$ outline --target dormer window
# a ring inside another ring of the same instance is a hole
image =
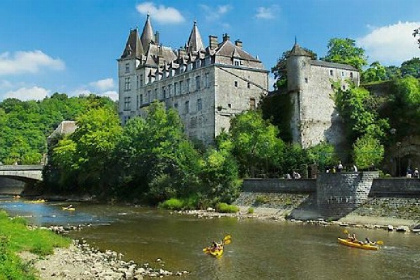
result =
[[[130,71],[130,67],[129,63],[126,63],[125,66],[125,73],[129,73]]]
[[[236,66],[240,66],[240,60],[238,59],[234,59],[233,62],[234,65]]]

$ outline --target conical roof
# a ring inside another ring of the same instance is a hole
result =
[[[150,20],[150,16],[148,14],[147,17],[141,36],[141,42],[145,51],[147,51],[148,47],[151,42],[155,42],[155,38]]]
[[[190,35],[188,41],[186,45],[187,52],[193,52],[197,51],[204,50],[204,45],[202,41],[202,39],[197,26],[196,21],[194,21],[194,24]]]
[[[310,57],[311,55],[301,47],[299,45],[296,41],[291,51],[290,52],[289,56],[308,56]]]
[[[138,30],[136,29],[132,29],[134,30],[131,30],[128,38],[126,44],[125,48],[122,55],[121,54],[121,58],[131,58],[135,57],[140,58],[143,53],[144,55],[143,47],[140,41],[140,39],[138,35]]]

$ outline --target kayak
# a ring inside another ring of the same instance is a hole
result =
[[[222,248],[213,250],[211,247],[207,247],[203,249],[203,251],[204,253],[218,258],[219,257],[221,257],[224,251],[223,246]]]
[[[36,200],[28,201],[28,203],[34,203],[32,204],[41,203],[47,202],[43,199],[40,199]]]
[[[73,211],[75,211],[75,208],[71,207],[70,208],[68,207],[62,207],[62,210]]]
[[[339,238],[338,237],[338,242],[343,245],[345,245],[351,247],[363,249],[368,250],[378,250],[379,246],[370,244],[361,244],[358,242],[353,242],[347,239]]]

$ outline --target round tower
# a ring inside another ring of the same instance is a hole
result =
[[[305,69],[308,65],[311,58],[310,54],[302,48],[295,42],[295,43],[287,59],[286,63],[287,73],[287,77],[288,91],[291,92],[291,91],[298,92],[301,90],[304,82],[304,75]]]

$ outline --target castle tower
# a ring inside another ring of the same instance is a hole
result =
[[[186,48],[187,50],[187,52],[194,52],[202,50],[204,50],[204,45],[202,41],[202,39],[197,26],[196,21],[194,21],[193,29],[192,30],[189,37]]]
[[[288,91],[291,95],[291,104],[293,108],[292,112],[291,123],[291,130],[293,142],[302,143],[302,137],[300,128],[300,124],[304,117],[302,113],[303,95],[305,84],[306,69],[309,67],[309,62],[311,58],[309,53],[302,48],[295,42],[295,43],[289,54],[286,65],[287,71],[287,79]]]
[[[155,35],[154,35],[149,15],[147,15],[147,17],[141,36],[141,41],[144,49],[146,53],[147,52],[149,48],[149,44],[152,42],[153,43],[155,43]]]

